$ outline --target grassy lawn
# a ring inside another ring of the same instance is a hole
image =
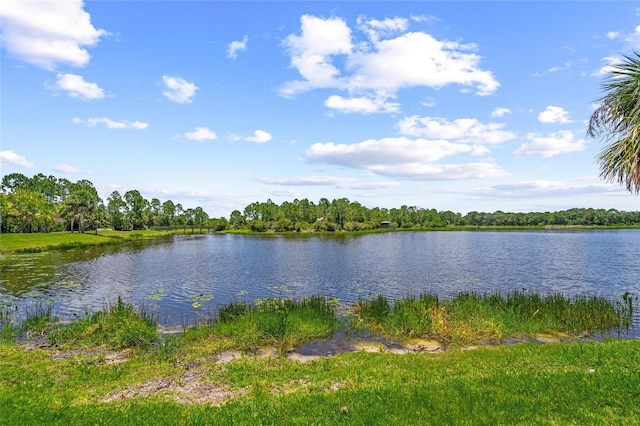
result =
[[[524,343],[434,354],[346,353],[305,363],[275,357],[260,359],[249,355],[227,363],[218,363],[218,354],[202,341],[179,348],[170,358],[160,356],[158,350],[147,352],[113,352],[104,347],[82,352],[66,352],[47,349],[26,349],[14,344],[0,344],[0,424],[61,425],[88,424],[213,424],[217,425],[306,424],[408,425],[413,424],[619,424],[637,424],[640,416],[640,341],[612,341],[600,343]]]
[[[53,233],[22,233],[0,234],[0,252],[5,253],[31,251],[39,251],[55,249],[62,249],[86,246],[117,244],[127,241],[139,239],[152,238],[172,233],[174,231],[154,231],[150,230],[138,231],[117,231],[102,229],[97,232],[93,231],[80,234],[80,233],[59,232]]]
[[[329,299],[317,297],[297,301],[264,299],[252,305],[236,302],[223,307],[216,318],[175,335],[159,337],[154,315],[118,300],[106,309],[69,324],[58,324],[45,309],[20,326],[39,338],[17,343],[12,337],[17,329],[6,316],[1,323],[8,338],[0,340],[0,425],[69,425],[100,424],[135,425],[212,424],[217,425],[295,424],[324,425],[526,424],[637,425],[640,414],[640,340],[570,341],[547,343],[532,342],[486,346],[480,341],[468,340],[476,346],[452,346],[447,351],[394,353],[381,345],[376,353],[363,349],[304,362],[289,357],[294,346],[331,335],[340,324],[335,317],[335,303]],[[433,298],[423,298],[421,306],[438,306],[454,313],[445,329],[438,325],[438,336],[464,326],[455,317],[478,311],[481,306],[525,312],[536,302],[535,294],[525,299],[519,293],[504,299],[458,297],[457,301],[435,304]],[[397,318],[408,318],[407,305],[415,307],[416,299],[409,299],[397,309],[386,308],[381,298],[356,307],[352,327],[381,327],[389,333],[397,333]],[[570,310],[554,308],[546,314],[576,312],[589,316],[608,316],[605,307],[593,305],[585,312],[582,300],[567,300]],[[559,304],[557,297],[541,300],[554,306]],[[415,335],[403,326],[401,335]],[[478,329],[472,336],[487,336]]]

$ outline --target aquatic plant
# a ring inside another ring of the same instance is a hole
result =
[[[464,344],[483,342],[499,342],[507,337],[529,337],[545,333],[565,333],[571,335],[586,335],[624,330],[631,325],[633,303],[626,298],[623,303],[615,302],[599,296],[565,296],[561,294],[552,294],[545,296],[523,290],[502,295],[497,293],[480,295],[472,292],[462,292],[447,300],[440,300],[436,295],[424,294],[418,297],[410,297],[396,301],[392,308],[382,295],[368,301],[359,301],[354,306],[354,319],[361,327],[365,325],[376,331],[402,338],[417,337],[428,337],[445,343]]]
[[[277,345],[283,352],[289,348],[316,338],[328,337],[341,326],[336,316],[336,301],[325,297],[314,296],[297,300],[276,298],[258,299],[252,304],[236,301],[219,307],[217,317],[204,327],[195,327],[185,331],[185,335],[191,338],[200,338],[204,336],[211,336],[224,340],[223,346],[227,346],[242,349],[254,349],[262,345]]]
[[[69,347],[83,347],[95,345],[105,345],[112,348],[145,347],[152,345],[158,340],[157,323],[157,315],[152,311],[144,307],[136,308],[131,304],[125,303],[120,296],[114,304],[109,305],[105,310],[94,313],[88,317],[58,328],[50,334],[49,341],[54,345]]]

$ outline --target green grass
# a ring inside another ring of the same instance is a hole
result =
[[[370,301],[360,301],[355,306],[353,318],[356,327],[365,327],[398,338],[426,337],[446,344],[465,345],[481,342],[498,342],[509,337],[514,338],[531,337],[538,334],[563,333],[574,335],[599,333],[624,330],[630,325],[632,316],[632,300],[627,297],[616,303],[597,296],[581,296],[569,297],[559,294],[545,296],[523,291],[517,291],[504,295],[496,294],[480,295],[473,293],[461,293],[448,300],[440,300],[436,295],[424,294],[418,297],[410,297],[397,301],[393,306],[381,295]]]
[[[574,424],[591,425],[608,424],[633,425],[640,416],[640,341],[611,341],[599,343],[564,343],[542,344],[525,343],[435,354],[346,353],[304,364],[283,359],[242,359],[225,364],[216,364],[216,357],[198,345],[186,346],[176,360],[169,362],[139,354],[119,363],[110,363],[100,352],[63,357],[46,350],[25,350],[16,345],[0,345],[0,424],[58,425],[95,424],[150,425],[207,424],[225,425],[286,424],[422,425],[429,424]]]
[[[218,318],[214,318],[206,325],[186,330],[186,335],[190,337],[205,338],[214,338],[218,340],[220,347],[244,350],[254,350],[262,346],[277,346],[281,353],[314,339],[329,337],[342,325],[336,316],[335,301],[323,297],[315,296],[298,300],[286,299],[261,299],[250,305],[243,302],[233,302],[219,309]]]
[[[49,341],[52,345],[63,348],[83,348],[104,345],[111,348],[118,349],[135,347],[144,348],[155,344],[159,339],[157,328],[157,319],[153,313],[144,309],[136,309],[133,305],[124,303],[119,296],[117,301],[102,311],[97,312],[85,318],[54,329],[49,335]]]
[[[260,424],[353,424],[357,425],[464,424],[636,424],[640,414],[640,340],[574,341],[542,344],[533,342],[481,347],[471,350],[450,349],[446,352],[405,354],[352,352],[303,364],[283,357],[292,346],[330,335],[343,324],[336,316],[336,301],[321,297],[298,299],[263,299],[251,304],[236,302],[223,306],[208,322],[177,335],[159,338],[153,313],[123,302],[120,298],[105,309],[69,324],[58,324],[47,306],[35,307],[26,321],[32,329],[48,333],[50,348],[0,340],[0,425],[177,424],[255,425]],[[585,320],[617,308],[619,322],[629,312],[626,298],[618,305],[592,297],[540,296],[519,292],[503,296],[464,293],[446,301],[429,294],[397,301],[392,307],[383,296],[357,304],[352,318],[359,326],[402,336],[430,336],[428,330],[437,330],[450,341],[487,338],[498,323],[505,324],[499,333],[547,330],[550,324],[571,324],[568,329],[582,330]],[[218,363],[220,352],[229,349],[244,350],[243,357],[227,363]],[[256,348],[271,344],[279,350],[267,359],[253,355]],[[539,318],[545,326],[522,325]]]
[[[151,230],[137,231],[117,231],[102,229],[95,233],[95,231],[89,231],[81,234],[76,232],[72,233],[66,232],[44,233],[18,233],[0,234],[0,253],[6,254],[24,252],[36,252],[50,250],[79,248],[78,247],[119,244],[128,241],[155,238],[176,233],[173,231],[155,231]]]

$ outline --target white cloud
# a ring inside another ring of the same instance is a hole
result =
[[[194,83],[187,81],[180,77],[165,76],[162,77],[165,88],[163,95],[170,100],[179,103],[191,103],[198,88]]]
[[[574,62],[572,61],[566,61],[563,65],[551,67],[551,68],[547,71],[551,73],[569,69],[574,66]]]
[[[597,77],[602,77],[608,74],[613,70],[615,65],[621,63],[621,57],[605,57],[601,59],[606,64],[591,75]]]
[[[194,131],[183,134],[185,138],[196,141],[213,140],[217,139],[217,135],[209,129],[205,127],[196,127]]]
[[[399,186],[399,183],[390,181],[382,182],[364,182],[356,178],[325,176],[309,176],[305,177],[283,178],[264,177],[259,180],[263,183],[286,186],[331,186],[340,189],[357,189],[362,190],[381,189]]]
[[[232,59],[236,59],[237,57],[237,52],[244,51],[247,47],[248,37],[249,36],[245,35],[242,41],[232,41],[228,46],[228,50],[227,57]]]
[[[248,141],[260,144],[265,143],[271,140],[272,136],[268,133],[262,130],[256,130],[253,136],[244,138],[245,141]]]
[[[586,148],[587,141],[583,139],[577,139],[573,132],[569,131],[560,131],[544,136],[532,133],[527,135],[527,139],[531,142],[522,145],[519,149],[514,152],[514,155],[541,156],[546,158],[561,154],[582,151]]]
[[[501,107],[497,107],[492,111],[491,116],[492,117],[496,118],[497,117],[502,117],[508,114],[511,114],[511,110],[507,108]]]
[[[378,99],[394,97],[397,91],[406,88],[421,86],[439,88],[452,84],[475,88],[478,95],[492,94],[500,85],[491,72],[479,68],[480,57],[474,53],[476,45],[438,40],[425,32],[405,32],[408,26],[408,20],[401,18],[386,19],[382,21],[359,19],[359,28],[368,35],[368,41],[352,43],[352,31],[343,19],[337,18],[323,19],[305,14],[301,19],[301,35],[290,34],[284,42],[291,57],[291,65],[298,70],[303,79],[286,82],[280,90],[282,96],[287,97],[318,88],[329,88],[347,90],[352,94]],[[403,32],[394,38],[380,39],[384,36],[389,37],[398,32]]]
[[[85,120],[76,117],[72,119],[72,122],[79,124],[85,124],[90,127],[95,127],[99,124],[104,124],[107,128],[112,129],[128,129],[143,130],[147,128],[149,124],[145,122],[135,121],[131,122],[126,120],[116,121],[109,118],[89,118]]]
[[[13,165],[22,168],[29,169],[34,167],[33,163],[28,162],[25,157],[16,153],[12,150],[6,150],[4,151],[0,151],[0,164]]]
[[[396,165],[392,166],[382,165],[371,168],[375,173],[386,176],[416,180],[445,180],[476,179],[502,177],[510,175],[492,162],[472,162],[474,163],[454,164],[431,164],[411,163],[403,165]]]
[[[364,17],[359,17],[357,21],[360,30],[367,34],[371,41],[376,42],[382,37],[386,37],[396,33],[406,31],[408,27],[409,23],[408,19],[399,17],[393,18],[387,18],[383,20],[371,19],[367,19]]]
[[[57,73],[57,81],[53,89],[66,91],[69,97],[78,98],[86,100],[104,99],[104,90],[95,83],[85,81],[82,76],[73,74],[65,73],[67,74]]]
[[[398,103],[387,102],[384,98],[373,99],[365,97],[360,97],[344,98],[338,95],[333,95],[325,100],[325,106],[343,113],[361,113],[365,114],[376,113],[387,113],[396,112],[400,109]]]
[[[58,164],[54,166],[54,171],[64,174],[75,174],[80,172],[80,170],[76,167],[71,165],[65,164]]]
[[[437,161],[460,154],[476,155],[488,153],[485,147],[477,145],[454,143],[443,140],[411,139],[406,137],[375,139],[350,145],[329,143],[317,143],[310,146],[305,152],[306,157],[312,161],[360,169],[365,169],[379,175],[417,179],[448,179],[479,178],[491,176],[505,176],[505,172],[491,162],[477,162],[462,164],[433,164]]]
[[[95,46],[103,36],[108,33],[104,30],[95,28],[91,23],[91,16],[83,10],[84,5],[81,0],[49,1],[33,0],[5,0],[0,11],[2,19],[2,44],[10,54],[26,62],[52,71],[59,64],[65,64],[77,67],[85,66],[91,60],[86,48]]]
[[[551,124],[558,123],[566,124],[567,123],[571,123],[568,112],[561,107],[553,106],[547,106],[547,108],[538,115],[538,118],[541,123]]]
[[[344,86],[337,79],[340,73],[338,69],[331,63],[331,57],[337,55],[346,55],[350,53],[352,48],[351,39],[351,31],[344,20],[337,18],[324,19],[305,14],[301,18],[301,36],[292,34],[287,37],[284,43],[291,56],[291,66],[297,69],[304,80],[287,82],[279,93],[286,97],[292,96],[298,93],[317,88]]]
[[[409,32],[394,39],[384,40],[374,45],[372,51],[361,51],[348,57],[348,68],[354,70],[350,78],[350,86],[354,88],[369,89],[384,93],[394,93],[400,89],[419,86],[439,88],[452,84],[459,84],[465,86],[476,86],[478,95],[486,95],[494,92],[499,86],[492,73],[478,68],[480,57],[471,52],[476,46],[460,44],[456,42],[440,41],[428,34],[420,32]]]
[[[611,40],[612,40],[616,39],[620,37],[620,33],[619,32],[611,31],[606,34],[606,37]]]
[[[640,25],[635,27],[634,31],[626,35],[625,40],[626,43],[634,50],[638,50],[640,47]]]
[[[478,144],[499,144],[517,137],[514,133],[503,130],[504,124],[498,123],[493,123],[483,124],[476,119],[466,118],[448,121],[443,118],[438,118],[413,116],[402,119],[398,124],[400,131],[404,135],[434,139],[454,140],[460,142]]]

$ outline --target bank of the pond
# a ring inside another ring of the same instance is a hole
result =
[[[172,335],[159,336],[155,314],[117,299],[105,309],[64,325],[57,322],[46,305],[32,312],[22,325],[12,324],[9,311],[1,311],[0,368],[0,424],[68,425],[92,423],[105,424],[368,424],[633,424],[640,415],[640,339],[596,341],[575,336],[574,330],[595,332],[624,327],[629,308],[597,297],[540,296],[517,291],[505,296],[461,294],[448,301],[427,295],[390,303],[382,297],[359,302],[341,316],[337,312],[337,301],[319,296],[299,300],[263,298],[252,303],[234,302],[222,307],[214,317]],[[303,348],[323,339],[334,339],[336,331],[353,343],[353,351],[333,351],[330,356],[305,356]],[[505,345],[483,345],[505,337],[510,336],[532,336],[531,341]],[[29,339],[15,342],[16,333],[25,333]],[[497,331],[499,323],[511,325]]]
[[[230,230],[215,231],[211,228],[194,226],[167,227],[160,229],[133,231],[115,231],[108,229],[103,229],[81,233],[74,232],[34,233],[8,233],[0,234],[0,254],[4,254],[38,252],[52,250],[61,250],[85,247],[122,244],[128,242],[147,239],[161,238],[170,235],[190,235],[214,232],[219,233],[261,236],[354,236],[392,232],[422,232],[445,231],[525,231],[564,230],[603,230],[626,229],[639,229],[640,225],[620,226],[603,226],[595,225],[591,226],[575,225],[547,225],[543,226],[454,226],[427,228],[415,228],[379,229],[355,231],[311,231],[297,232],[293,231],[283,232],[268,231],[262,232],[247,230]]]
[[[0,425],[144,424],[149,425],[210,424],[222,425],[263,424],[392,424],[396,425],[431,424],[635,424],[640,416],[640,369],[640,340],[536,344],[525,343],[460,351],[398,355],[390,352],[372,353],[363,350],[301,363],[273,353],[262,356],[245,353],[237,358],[226,358],[206,339],[185,344],[168,343],[148,351],[115,350],[100,346],[78,350],[27,347],[16,344],[0,344]]]
[[[115,231],[107,229],[98,229],[100,230],[81,233],[62,232],[50,233],[20,233],[0,234],[0,254],[39,252],[53,250],[62,250],[87,247],[124,244],[128,242],[153,239],[175,234],[182,234],[185,230],[153,230],[131,231]],[[202,231],[195,229],[193,233],[201,233]]]

